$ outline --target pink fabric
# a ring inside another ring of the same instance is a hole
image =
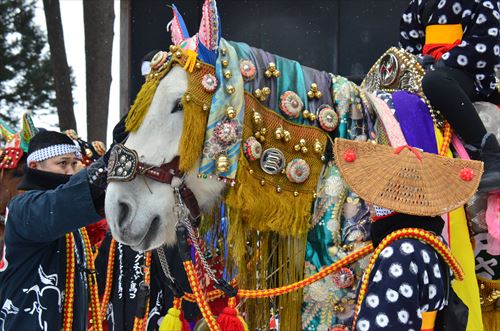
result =
[[[381,99],[373,95],[368,93],[367,96],[372,102],[375,106],[375,110],[381,122],[385,129],[389,140],[392,147],[398,147],[408,145],[403,134],[400,126],[398,122],[393,115],[391,111],[385,102]]]

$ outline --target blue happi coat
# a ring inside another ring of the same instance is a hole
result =
[[[0,264],[0,330],[61,330],[63,314],[66,259],[65,234],[73,232],[75,240],[75,290],[73,330],[86,330],[87,320],[88,295],[85,272],[86,268],[82,237],[78,229],[100,220],[94,205],[86,172],[82,171],[71,177],[67,183],[53,190],[34,190],[28,191],[13,199],[8,206],[5,234],[4,256]]]

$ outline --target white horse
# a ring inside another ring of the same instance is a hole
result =
[[[174,179],[171,185],[166,185],[145,177],[140,176],[129,182],[111,182],[108,187],[106,197],[106,215],[113,237],[118,241],[130,246],[133,250],[142,251],[154,249],[163,245],[172,245],[176,242],[175,227],[177,220],[174,211],[174,198],[173,187],[180,185],[180,179]],[[158,165],[172,161],[178,155],[179,143],[181,138],[184,118],[182,111],[175,111],[182,97],[187,89],[187,72],[176,65],[162,80],[157,89],[146,117],[144,121],[136,132],[132,132],[126,142],[125,146],[138,152],[139,161],[154,165]],[[209,211],[220,196],[224,187],[224,183],[216,180],[197,178],[197,173],[194,169],[185,176],[185,183],[193,192],[202,211]]]

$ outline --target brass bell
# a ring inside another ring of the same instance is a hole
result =
[[[301,150],[301,146],[297,144],[298,145],[294,145],[294,150],[296,151],[300,151]]]
[[[261,180],[260,183],[261,186],[264,186],[265,184],[265,180]]]
[[[282,191],[281,187],[279,186],[276,187],[276,192],[279,193],[283,192]]]
[[[254,111],[252,119],[253,123],[258,126],[262,125],[263,121],[262,115],[258,112]]]
[[[308,148],[304,146],[302,148],[301,146],[301,151],[304,155],[305,154],[308,152]]]
[[[226,88],[227,93],[229,94],[233,94],[235,91],[235,87],[232,85],[228,85]]]
[[[230,79],[232,76],[232,75],[231,71],[227,70],[224,72],[224,76],[226,79]]]
[[[289,142],[291,139],[291,135],[289,131],[286,130],[285,129],[283,133],[285,142]]]
[[[265,97],[266,96],[270,95],[271,91],[269,87],[265,87],[262,89],[262,93]]]
[[[225,48],[221,48],[221,51],[222,55],[226,55],[227,53],[227,49]]]
[[[302,114],[305,119],[308,119],[309,118],[311,114],[308,110],[304,110],[302,113]]]
[[[176,50],[175,55],[177,58],[181,58],[182,56],[182,52],[181,51],[177,51]]]
[[[260,99],[262,96],[262,91],[259,89],[255,89],[253,93],[256,98]]]
[[[307,93],[308,98],[311,99],[315,98],[318,99],[322,97],[322,92],[318,90],[318,86],[316,83],[312,83],[310,87],[310,89]]]
[[[266,128],[262,128],[260,129],[261,135],[266,135],[267,131],[267,129]]]
[[[313,146],[314,148],[314,152],[320,154],[322,153],[323,147],[323,146],[319,140],[316,140]]]
[[[204,111],[208,111],[209,110],[209,106],[207,104],[203,104],[202,108]]]
[[[305,146],[306,144],[306,140],[304,139],[300,139],[299,142],[300,146]]]
[[[224,68],[228,67],[229,63],[229,61],[225,59],[226,60],[222,60],[222,65]]]
[[[195,67],[197,69],[201,69],[202,66],[200,62],[196,62]]]
[[[235,118],[237,114],[235,109],[233,108],[235,107],[229,106],[226,110],[226,114],[229,119],[233,119]]]
[[[222,172],[226,172],[229,168],[230,163],[229,162],[228,158],[224,155],[220,155],[217,160],[217,170],[222,173]]]
[[[317,119],[317,115],[315,114],[310,114],[309,118],[311,122],[312,121],[315,121]]]
[[[261,135],[260,131],[258,131],[254,133],[254,137],[258,139],[260,139]]]
[[[276,65],[274,62],[270,62],[268,65],[268,67],[264,73],[264,75],[268,78],[274,77],[276,78],[280,77],[280,72],[281,71],[277,70]]]
[[[191,96],[188,94],[186,94],[185,97],[186,102],[190,102],[191,100]]]
[[[284,135],[284,131],[282,127],[278,127],[275,131],[275,137],[278,141],[279,140],[283,139]]]
[[[169,48],[169,49],[171,53],[175,53],[178,49],[178,46],[174,45],[170,45]]]

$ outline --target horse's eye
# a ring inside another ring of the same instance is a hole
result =
[[[171,113],[182,112],[182,110],[183,110],[181,101],[179,100],[174,107],[171,112]]]

